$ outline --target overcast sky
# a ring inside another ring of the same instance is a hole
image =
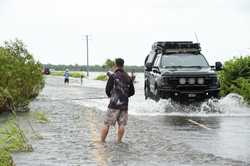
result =
[[[236,56],[250,54],[250,0],[139,0],[0,0],[0,42],[17,38],[23,40],[36,59],[43,63],[62,64],[86,64],[86,48],[85,35],[90,35],[89,47],[90,51],[90,64],[103,64],[107,58],[121,57],[125,59],[125,63],[131,65],[143,65],[145,57],[149,52],[154,41],[185,40],[197,41],[194,34],[196,33],[203,49],[203,53],[207,58],[211,65],[216,61],[224,61]]]

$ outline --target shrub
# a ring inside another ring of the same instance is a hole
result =
[[[79,78],[81,77],[82,74],[84,78],[86,76],[81,72],[70,72],[70,77]]]
[[[225,61],[224,68],[220,73],[221,91],[221,95],[223,96],[233,92],[233,93],[237,93],[244,97],[245,100],[249,103],[250,103],[250,56],[246,56],[248,57],[243,57],[235,58],[226,62]]]
[[[95,79],[96,80],[106,81],[108,78],[108,76],[104,74],[100,74],[102,75],[98,75]]]
[[[6,111],[10,111],[12,110],[12,106],[14,105],[12,105],[13,101],[11,96],[8,90],[6,89],[2,89],[4,88],[0,87],[0,113]]]
[[[64,71],[52,71],[50,75],[55,76],[64,76]]]
[[[33,99],[38,95],[40,91],[44,86],[44,81],[42,73],[42,65],[38,62],[35,61],[33,57],[28,51],[25,47],[22,41],[16,39],[15,41],[5,42],[4,46],[0,48],[0,73],[1,77],[0,86],[0,101],[4,101],[8,98],[7,93],[12,99],[12,103],[15,108],[22,107],[26,107],[32,99]],[[0,108],[4,107],[5,103],[0,103]]]

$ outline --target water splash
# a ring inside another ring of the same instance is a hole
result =
[[[220,100],[219,101],[218,105],[223,113],[225,114],[228,113],[246,114],[250,114],[250,108],[244,100],[243,97],[237,94],[233,93],[230,94]]]
[[[148,115],[153,116],[157,115],[180,116],[250,116],[250,108],[244,101],[243,97],[237,94],[233,93],[232,93],[228,95],[218,100],[219,99],[209,99],[209,100],[199,104],[191,105],[181,105],[170,100],[162,100],[158,103],[151,100],[142,101],[138,102],[138,101],[132,103],[129,109],[130,114],[139,115]]]

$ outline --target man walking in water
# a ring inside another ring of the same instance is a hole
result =
[[[84,74],[82,72],[80,76],[81,86],[83,83]]]
[[[110,126],[116,124],[116,121],[118,124],[118,128],[117,143],[120,143],[124,134],[125,130],[125,128],[124,128],[127,123],[128,117],[128,105],[129,97],[134,95],[135,92],[133,83],[131,79],[127,73],[125,72],[123,68],[124,64],[124,60],[120,58],[116,58],[115,61],[114,70],[114,74],[109,74],[109,78],[106,87],[106,93],[109,98],[110,96],[110,101],[108,106],[108,110],[104,121],[104,125],[105,125],[101,130],[101,141],[104,142],[106,138],[109,131]]]
[[[64,83],[69,85],[69,70],[67,68],[64,73]]]

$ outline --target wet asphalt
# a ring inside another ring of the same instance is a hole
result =
[[[80,85],[80,80],[76,79],[72,79],[69,86],[63,84],[63,77],[52,77],[48,76],[46,79],[46,86],[38,98],[30,104],[31,112],[18,115],[19,123],[25,131],[35,151],[28,153],[16,153],[12,156],[17,166],[71,166],[84,165],[88,166],[95,165],[101,166],[134,165],[209,165],[250,165],[250,110],[246,107],[237,106],[238,110],[245,110],[244,114],[236,113],[223,114],[219,113],[213,114],[199,113],[195,110],[188,113],[184,113],[177,110],[167,113],[165,101],[158,103],[151,101],[145,101],[143,97],[143,88],[141,82],[136,83],[136,95],[131,98],[129,120],[124,138],[122,144],[115,144],[116,127],[112,127],[108,136],[107,142],[103,144],[99,142],[100,129],[103,124],[103,118],[108,102],[105,98],[104,90],[105,82],[89,80],[84,80],[84,85]],[[49,122],[44,124],[39,123],[31,116],[34,111],[44,112],[49,120]]]

